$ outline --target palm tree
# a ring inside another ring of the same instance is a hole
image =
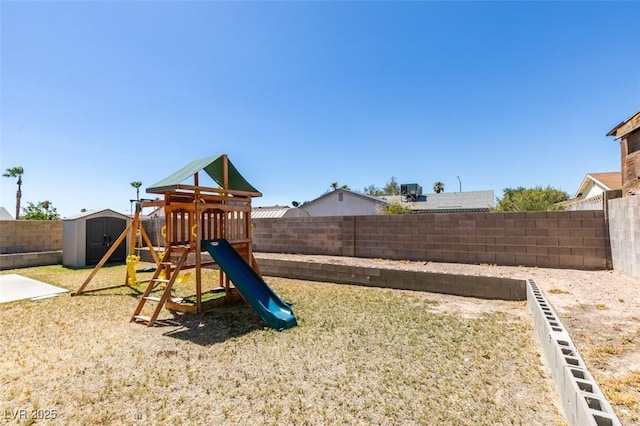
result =
[[[138,181],[133,181],[135,182],[131,182],[131,186],[135,188],[136,188],[136,201],[138,201],[140,200],[139,195],[139,189],[142,185],[142,182]]]
[[[440,193],[444,191],[444,188],[445,184],[440,181],[436,181],[433,185],[433,189],[435,193]]]
[[[339,185],[338,182],[334,182],[330,184],[330,186],[333,190],[342,189],[346,190],[350,190],[350,188],[349,186],[345,184],[343,185]]]
[[[16,195],[16,212],[15,219],[18,220],[20,215],[21,195],[21,189],[22,181],[21,177],[24,172],[23,167],[17,166],[19,167],[14,167],[6,169],[6,171],[3,175],[3,177],[9,177],[13,178],[17,177],[18,179],[17,183],[18,189]]]

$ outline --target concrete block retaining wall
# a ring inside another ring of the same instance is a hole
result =
[[[332,264],[325,264],[260,258],[258,254],[257,258],[261,271],[264,275],[314,281],[321,281],[408,290],[413,290],[489,299],[516,300],[526,300],[525,280],[499,277],[490,277],[471,275],[455,275],[429,272],[374,268]]]
[[[603,211],[557,211],[552,212],[460,213],[448,213],[382,216],[352,216],[262,219],[253,219],[255,230],[252,235],[255,251],[329,255],[459,263],[488,263],[502,265],[585,269],[606,269],[611,267],[608,233]]]
[[[62,250],[56,251],[35,252],[23,253],[16,253],[0,255],[0,270],[12,269],[46,265],[59,265],[62,261]]]
[[[636,280],[640,281],[640,195],[636,195],[616,199],[608,201],[609,211],[608,219],[610,235],[610,241],[613,263],[613,268]]]
[[[264,258],[257,252],[256,256],[262,275],[267,276],[314,281],[327,282],[397,289],[422,291],[488,299],[496,299],[516,301],[526,300],[526,281],[521,279],[467,275],[458,275],[439,273],[376,268],[345,265],[307,262]],[[142,262],[153,262],[152,258],[148,250],[144,249],[140,253]],[[202,254],[202,262],[211,261],[211,257],[207,254]],[[188,262],[195,263],[194,258],[189,258]]]
[[[527,280],[527,299],[538,338],[549,367],[569,426],[622,426],[606,398],[587,369],[570,336],[541,290],[533,280]]]

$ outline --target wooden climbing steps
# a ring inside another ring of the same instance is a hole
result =
[[[163,259],[165,260],[160,263],[143,294],[131,318],[130,322],[140,322],[145,324],[150,327],[155,323],[162,309],[170,298],[172,288],[180,274],[180,272],[186,261],[190,252],[189,247],[170,246]],[[156,305],[155,306],[151,315],[142,314],[144,308],[148,301]],[[160,297],[156,296],[151,296],[152,291],[159,285],[164,283],[165,287]],[[171,262],[173,252],[181,253],[178,260],[175,264]],[[165,278],[160,278],[163,274]]]

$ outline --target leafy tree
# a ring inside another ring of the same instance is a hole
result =
[[[26,208],[23,208],[23,213],[22,220],[56,220],[60,219],[60,215],[57,212],[56,208],[51,205],[53,204],[49,201],[43,201],[36,204],[29,202]]]
[[[439,193],[444,192],[445,183],[444,185],[444,183],[440,181],[436,181],[433,185],[433,190],[435,193]]]
[[[52,206],[52,204],[50,201],[46,200],[40,203],[42,207],[45,211],[45,212],[48,216],[49,211]]]
[[[416,213],[408,207],[409,206],[404,205],[399,202],[389,202],[382,210],[382,214],[385,215],[411,214]]]
[[[22,181],[21,177],[24,172],[23,167],[17,166],[18,167],[7,168],[4,174],[3,172],[3,177],[13,178],[17,177],[18,179],[17,181],[18,189],[16,193],[16,212],[15,219],[18,220],[20,215],[21,197],[22,196],[21,189]]]
[[[367,195],[373,196],[396,195],[400,195],[400,187],[395,178],[396,177],[391,177],[391,180],[382,188],[377,187],[376,185],[372,184],[364,188],[363,193]]]
[[[383,195],[383,191],[380,188],[373,184],[371,184],[363,189],[363,193],[366,195],[373,196],[378,196]]]
[[[138,201],[140,200],[139,193],[139,188],[142,186],[142,182],[140,181],[135,181],[130,183],[132,187],[134,187],[136,190],[136,200]]]
[[[562,201],[566,201],[569,197],[568,193],[554,188],[550,186],[545,187],[539,186],[531,188],[520,187],[514,188],[508,188],[504,189],[502,199],[498,199],[498,205],[494,211],[546,211],[559,209],[555,204]]]
[[[380,195],[399,195],[400,193],[400,186],[397,182],[395,177],[391,177],[391,180],[384,186],[382,190],[384,192]]]

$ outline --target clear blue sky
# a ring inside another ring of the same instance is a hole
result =
[[[253,202],[262,206],[312,200],[328,190],[333,181],[359,191],[371,184],[383,187],[393,175],[399,183],[419,183],[429,193],[435,181],[445,182],[445,191],[458,191],[458,175],[464,190],[494,190],[498,197],[506,187],[550,185],[573,194],[587,173],[620,170],[619,144],[605,133],[640,109],[640,2],[165,2],[23,2],[1,1],[1,168],[24,167],[23,203],[50,200],[62,216],[72,216],[84,208],[128,212],[135,193],[129,182],[140,180],[144,189],[195,159],[226,153],[243,175],[265,195]],[[15,179],[1,178],[1,205],[15,213]]]

